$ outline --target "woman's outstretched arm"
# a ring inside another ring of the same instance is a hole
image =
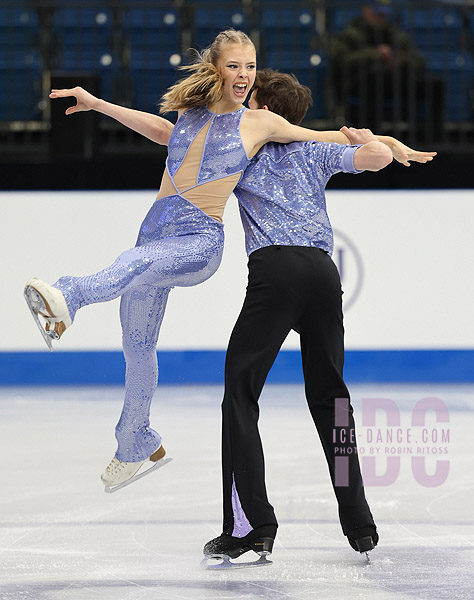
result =
[[[340,131],[326,131],[322,132],[304,128],[290,123],[286,119],[268,110],[261,109],[257,110],[249,110],[245,113],[241,128],[242,136],[247,148],[247,139],[252,147],[249,153],[250,156],[254,155],[265,143],[270,142],[288,143],[298,141],[308,141],[331,142],[342,144],[349,144],[350,142],[347,136]]]
[[[392,153],[394,159],[405,166],[410,167],[410,161],[424,164],[433,160],[433,159],[437,154],[437,152],[418,151],[412,149],[393,137],[376,135],[377,139],[388,147]],[[345,126],[340,129],[349,139],[352,144],[366,143],[364,136],[366,132],[370,132],[370,130],[364,129],[356,129],[352,127],[348,128]]]
[[[75,97],[77,103],[66,110],[65,114],[70,115],[79,112],[93,110],[106,115],[118,121],[124,125],[156,143],[163,145],[167,145],[172,130],[174,126],[170,121],[159,116],[113,104],[94,96],[79,86],[71,89],[53,89],[49,96],[51,99],[71,97]]]
[[[285,143],[296,141],[310,141],[329,142],[343,144],[353,144],[364,143],[358,136],[358,132],[368,131],[344,127],[339,131],[316,131],[291,124],[282,117],[267,110],[262,109],[247,111],[245,115],[246,119],[242,124],[242,132],[249,136],[254,148],[249,153],[250,157],[254,154],[266,143],[271,141]],[[437,153],[413,150],[391,136],[376,136],[378,140],[389,147],[395,160],[406,166],[410,166],[410,161],[424,163],[432,161]],[[265,135],[264,141],[260,140]]]

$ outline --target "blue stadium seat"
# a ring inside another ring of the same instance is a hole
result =
[[[454,49],[458,47],[462,31],[462,20],[459,11],[454,8],[434,8],[428,9],[403,10],[401,17],[401,27],[410,34],[416,46],[423,51],[435,51],[445,48],[450,48]]]
[[[281,45],[288,44],[292,46],[300,46],[307,43],[310,39],[314,31],[314,16],[311,10],[303,8],[264,8],[262,12],[260,26],[265,29],[275,32],[275,36],[281,40]]]
[[[58,70],[64,71],[87,72],[93,72],[99,76],[101,83],[101,94],[106,98],[112,98],[112,91],[113,79],[119,74],[119,66],[117,58],[107,49],[98,49],[85,47],[82,45],[75,48],[66,48],[62,52],[57,65]]]
[[[38,21],[36,12],[24,7],[0,7],[0,27],[20,28],[19,29],[26,27],[36,28],[38,25]]]
[[[73,48],[68,48],[62,53],[57,67],[62,70],[95,70],[100,71],[109,69],[110,70],[117,66],[117,62],[114,56],[108,49],[99,50],[92,48],[80,46]]]
[[[38,32],[38,20],[35,12],[25,8],[10,8],[0,7],[0,48],[4,48],[8,46],[10,48],[33,48],[37,40]]]
[[[175,10],[171,9],[148,7],[141,8],[133,8],[125,12],[123,18],[123,30],[128,37],[133,48],[142,48],[146,47],[174,52],[180,48],[180,30],[179,15]]]
[[[75,8],[58,8],[55,12],[53,22],[53,30],[59,40],[60,51],[89,50],[101,51],[102,52],[111,51],[113,24],[112,15],[109,9],[105,8],[100,8],[79,7]]]
[[[158,112],[157,104],[168,87],[174,84],[177,79],[184,75],[179,72],[176,67],[180,65],[182,60],[181,55],[177,53],[171,54],[169,52],[158,49],[154,51],[139,49],[132,49],[130,65],[132,81],[133,81],[133,104],[134,108],[148,112]]]
[[[311,90],[313,95],[313,106],[308,110],[307,119],[316,119],[327,118],[326,95],[325,85],[327,70],[327,60],[324,54],[319,51],[291,51],[287,50],[273,51],[268,54],[265,67],[276,69],[280,71],[294,74],[301,84],[308,86]]]
[[[101,94],[105,97],[111,98],[112,82],[119,69],[118,61],[112,49],[113,20],[111,11],[107,8],[99,7],[78,6],[71,8],[59,8],[55,11],[53,21],[53,32],[57,36],[59,49],[57,58],[55,62],[55,68],[64,71],[84,71],[96,73],[101,79]]]
[[[103,31],[110,31],[113,23],[112,18],[112,14],[108,8],[100,7],[95,8],[84,6],[79,6],[72,8],[56,8],[54,15],[54,27],[61,29],[66,29],[70,28],[75,29],[79,28],[88,29],[93,29]]]
[[[129,65],[130,75],[133,87],[132,104],[134,108],[148,112],[158,112],[157,103],[168,87],[174,83],[177,77],[176,67],[181,61],[180,26],[179,13],[173,9],[143,6],[138,6],[125,11],[123,21],[123,30],[130,43],[130,60]]]
[[[261,14],[261,18],[260,22],[261,32],[265,39],[265,48],[290,48],[309,49],[315,30],[314,14],[309,10],[304,8],[290,8],[284,7],[280,8],[275,6],[274,8],[263,8]]]
[[[219,32],[227,28],[232,28],[249,33],[249,23],[246,15],[242,10],[240,5],[226,6],[217,5],[214,7],[210,6],[205,8],[199,7],[195,9],[193,29],[193,45],[202,48],[209,46]]]
[[[351,22],[355,18],[361,16],[361,12],[360,8],[350,7],[342,7],[340,8],[336,8],[329,13],[328,18],[328,28],[330,32],[335,33],[340,31],[346,28]]]
[[[2,83],[0,87],[0,121],[25,120],[35,120],[40,118],[40,112],[38,105],[41,95],[41,64],[39,56],[35,51],[11,48],[7,50],[0,47],[0,79]]]
[[[230,6],[236,10],[243,10],[243,3],[238,0],[188,0],[188,4],[193,5],[198,5],[202,8],[216,7],[218,6]]]
[[[282,6],[288,6],[288,0],[259,0],[259,4],[262,8],[267,7]]]
[[[427,63],[429,70],[440,77],[445,81],[446,99],[446,120],[456,122],[466,120],[472,120],[474,116],[473,109],[473,99],[470,94],[474,91],[474,60],[471,53],[451,51],[438,51],[426,55]]]

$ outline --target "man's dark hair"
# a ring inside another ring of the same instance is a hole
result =
[[[255,99],[260,107],[267,106],[271,111],[280,115],[286,119],[291,123],[298,125],[302,120],[312,102],[311,90],[306,86],[300,84],[296,77],[292,74],[281,73],[275,70],[269,69],[257,70],[254,88],[256,90]]]

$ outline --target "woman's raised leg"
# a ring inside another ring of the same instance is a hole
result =
[[[28,281],[25,288],[25,298],[38,325],[42,328],[38,315],[42,316],[46,321],[46,331],[41,331],[51,348],[50,339],[58,339],[72,323],[78,309],[89,304],[109,301],[125,294],[136,286],[155,285],[165,288],[196,285],[208,279],[218,268],[222,255],[223,236],[220,231],[218,235],[194,234],[158,239],[123,252],[112,265],[92,275],[83,277],[62,276],[55,284],[50,285],[36,278]]]

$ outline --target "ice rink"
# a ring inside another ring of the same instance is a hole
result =
[[[321,448],[304,399],[302,386],[267,386],[261,401],[261,430],[265,448],[268,491],[280,522],[270,567],[215,572],[201,569],[202,545],[221,531],[220,434],[221,387],[160,387],[153,404],[152,425],[160,432],[172,463],[115,494],[105,494],[99,476],[115,451],[113,431],[121,409],[121,388],[4,388],[0,390],[0,437],[3,462],[0,503],[0,600],[44,600],[253,599],[350,600],[361,598],[375,600],[465,600],[474,598],[473,438],[474,422],[474,386],[447,387],[424,385],[413,386],[351,386],[360,445],[366,456],[379,447],[377,474],[386,471],[386,456],[399,457],[399,474],[390,485],[367,485],[366,492],[380,532],[380,544],[371,554],[371,564],[349,547],[338,524],[336,506]],[[429,486],[417,482],[408,448],[421,444],[419,427],[408,441],[414,405],[422,398],[440,398],[449,408],[449,422],[439,423],[429,414],[428,437],[422,445],[427,451],[426,472],[433,474],[438,460],[449,461],[449,475],[442,484]],[[385,438],[387,428],[384,414],[378,415],[375,428],[361,426],[364,399],[389,398],[401,412],[400,440],[387,445]]]

